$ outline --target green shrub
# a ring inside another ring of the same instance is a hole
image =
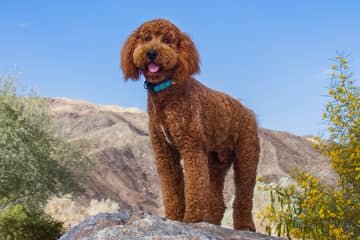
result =
[[[49,196],[69,193],[80,190],[79,179],[91,163],[87,157],[77,148],[63,139],[55,136],[52,130],[53,124],[48,109],[46,100],[31,93],[27,94],[23,94],[17,89],[14,75],[0,76],[0,198],[6,198],[13,202],[22,204],[32,209],[38,209],[41,205],[45,203]]]
[[[331,85],[328,92],[331,98],[326,107],[323,117],[328,124],[329,140],[319,140],[317,147],[322,153],[330,158],[333,167],[338,176],[338,185],[333,187],[322,184],[319,179],[301,170],[295,171],[291,178],[296,182],[284,187],[278,184],[267,186],[271,197],[271,203],[260,215],[266,224],[267,233],[275,232],[280,236],[286,236],[290,239],[294,238],[298,239],[337,240],[360,239],[360,94],[359,87],[355,86],[345,56],[336,56],[336,63],[332,66]]]
[[[4,208],[0,210],[0,240],[54,240],[59,238],[63,232],[63,228],[62,223],[54,220],[50,217],[40,212],[27,210],[23,205],[17,204],[15,205],[9,205]]]

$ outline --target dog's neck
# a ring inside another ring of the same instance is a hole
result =
[[[149,104],[148,108],[150,109],[155,107],[156,110],[160,110],[165,107],[174,103],[181,101],[181,99],[185,97],[191,81],[192,79],[190,78],[186,80],[177,80],[176,78],[172,80],[172,85],[160,91],[156,92],[151,89],[147,89],[148,95],[148,103],[152,105],[151,108]]]

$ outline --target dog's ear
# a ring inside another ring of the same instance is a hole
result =
[[[125,42],[121,51],[121,68],[123,72],[125,80],[131,79],[135,80],[139,79],[140,75],[139,71],[135,65],[133,59],[133,53],[135,48],[138,32],[137,30],[131,34]]]
[[[181,33],[181,36],[179,41],[178,50],[178,54],[179,68],[179,72],[182,76],[180,77],[187,77],[199,72],[200,70],[200,60],[199,55],[196,49],[194,44],[189,36],[185,33]]]

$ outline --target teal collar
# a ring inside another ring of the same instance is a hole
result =
[[[168,79],[162,82],[158,83],[155,84],[150,82],[146,80],[144,82],[144,87],[145,89],[149,89],[156,93],[160,92],[168,88],[172,85],[173,81],[172,79]]]

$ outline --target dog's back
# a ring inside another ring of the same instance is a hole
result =
[[[225,148],[232,148],[237,145],[241,131],[252,129],[257,130],[256,120],[253,112],[245,107],[237,100],[226,94],[209,88],[195,79],[191,79],[192,85],[189,89],[190,92],[189,97],[191,98],[190,102],[192,111],[194,115],[194,118],[198,118],[199,124],[201,125],[202,133],[209,149],[210,150],[215,150]]]

